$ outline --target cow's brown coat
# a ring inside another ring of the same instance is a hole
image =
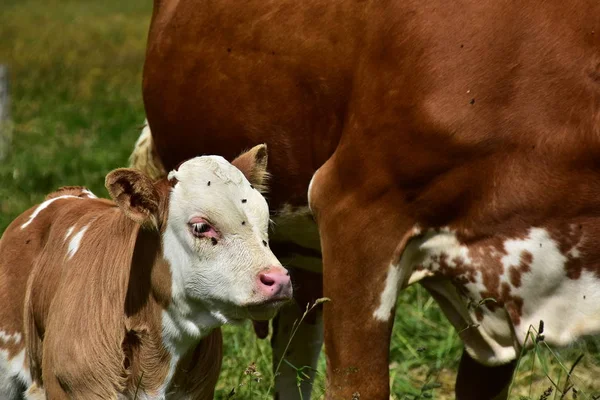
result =
[[[585,270],[599,269],[597,216],[600,209],[600,87],[597,75],[600,61],[600,3],[594,0],[513,2],[446,1],[249,1],[242,6],[234,1],[156,0],[144,74],[144,99],[158,154],[168,169],[198,152],[212,152],[229,156],[258,142],[267,142],[271,150],[271,207],[276,210],[287,204],[307,205],[307,187],[315,170],[320,169],[312,183],[311,204],[319,226],[323,251],[325,295],[334,300],[325,306],[325,333],[329,377],[328,398],[388,398],[388,349],[392,322],[373,321],[371,312],[377,306],[395,246],[416,223],[424,229],[449,226],[475,243],[520,235],[533,225],[559,230],[557,242],[566,247],[562,225],[587,220],[586,241],[581,250],[588,258],[572,260],[568,268],[574,280]],[[468,361],[462,362],[457,387],[458,398],[486,398],[496,394],[510,377],[510,368],[487,369]],[[519,299],[511,298],[510,288],[498,282],[498,263],[491,263],[484,276],[491,295],[504,302],[514,319],[520,312]],[[466,382],[475,374],[480,385],[472,392]],[[516,286],[526,264],[511,273]],[[496,374],[501,384],[491,385]]]

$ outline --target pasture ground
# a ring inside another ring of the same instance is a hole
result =
[[[0,63],[8,64],[11,75],[14,127],[13,147],[9,158],[0,162],[0,232],[21,212],[43,199],[46,193],[65,185],[85,185],[101,196],[107,195],[103,185],[105,174],[111,169],[125,165],[144,116],[140,85],[146,37],[152,4],[151,0],[18,0],[3,0],[0,6]],[[393,399],[451,399],[455,370],[460,354],[460,344],[456,334],[427,293],[418,286],[406,291],[400,296],[392,343],[390,371]],[[563,398],[560,391],[564,390],[567,372],[581,353],[584,357],[578,364],[571,379],[578,391],[576,399],[600,397],[600,340],[590,340],[561,352],[559,357],[564,366],[540,344],[539,352],[530,351],[522,360],[510,399],[575,399],[572,387]],[[269,399],[268,391],[273,381],[268,341],[257,340],[249,323],[242,326],[225,327],[225,356],[217,399]],[[315,398],[321,398],[325,389],[324,361],[322,356],[315,388]],[[545,398],[543,393],[552,386],[552,394]],[[553,380],[559,389],[553,388]]]

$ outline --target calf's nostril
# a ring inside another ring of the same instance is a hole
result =
[[[260,274],[260,282],[266,286],[271,286],[275,284],[275,280],[271,277],[266,274]]]

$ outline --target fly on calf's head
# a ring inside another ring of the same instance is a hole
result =
[[[255,148],[242,155],[237,168],[236,161],[230,163],[218,156],[199,157],[186,161],[169,174],[169,180],[176,182],[169,196],[168,216],[163,237],[165,256],[172,268],[175,288],[182,288],[182,295],[215,311],[227,321],[235,321],[245,318],[258,320],[271,318],[282,304],[291,299],[292,289],[289,274],[266,245],[268,238],[269,210],[265,199],[253,186],[262,182],[249,182],[248,178],[264,177],[267,171],[255,171],[266,167],[263,151]]]

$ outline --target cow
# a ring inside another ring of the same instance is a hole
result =
[[[0,399],[19,399],[24,389],[28,399],[66,399],[167,398],[212,399],[221,364],[221,324],[271,318],[280,306],[291,299],[292,289],[289,275],[269,248],[268,237],[269,215],[267,203],[258,190],[266,178],[266,147],[260,145],[239,156],[232,164],[217,156],[202,156],[185,161],[163,179],[154,182],[136,169],[117,169],[106,175],[106,186],[113,200],[99,199],[84,187],[65,187],[49,195],[45,201],[22,214],[7,228],[0,242],[0,344]]]
[[[600,4],[597,0],[461,1],[257,0],[155,0],[143,76],[143,95],[150,132],[145,140],[147,160],[157,159],[167,171],[185,158],[208,152],[230,157],[241,149],[265,142],[271,150],[269,203],[275,224],[271,239],[275,254],[291,269],[298,306],[288,306],[275,318],[274,358],[286,357],[290,364],[315,366],[323,324],[327,366],[327,399],[389,399],[389,345],[398,290],[418,282],[430,292],[459,333],[465,347],[458,370],[455,395],[459,399],[504,398],[529,327],[544,322],[545,341],[558,346],[600,331],[600,220]],[[283,354],[286,327],[304,310],[304,300],[320,296],[322,282],[324,295],[332,300],[295,337],[289,354]],[[276,384],[276,394],[283,400],[298,399],[294,369],[285,365]],[[310,398],[310,383],[303,382],[302,399]]]

